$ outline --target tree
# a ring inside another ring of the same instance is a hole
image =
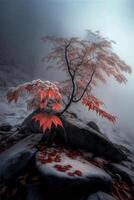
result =
[[[112,42],[105,38],[101,37],[98,32],[93,33],[89,32],[90,36],[89,40],[82,40],[78,38],[61,38],[53,36],[48,36],[41,39],[45,42],[52,42],[53,47],[50,53],[42,60],[47,59],[47,61],[55,61],[56,68],[64,70],[67,76],[67,79],[58,83],[54,83],[47,81],[35,80],[30,83],[26,83],[15,88],[10,90],[7,94],[7,98],[9,102],[13,101],[17,102],[18,98],[23,91],[28,92],[32,97],[27,103],[28,109],[37,109],[44,110],[45,108],[45,113],[39,113],[34,116],[32,120],[39,121],[40,125],[44,132],[48,129],[51,129],[52,125],[58,126],[62,126],[62,123],[60,119],[60,115],[67,111],[71,104],[80,102],[84,105],[88,107],[88,109],[94,111],[101,116],[115,123],[118,117],[112,115],[108,112],[104,111],[102,107],[105,104],[99,99],[93,95],[93,91],[95,87],[99,84],[99,81],[106,84],[106,78],[112,76],[120,83],[126,83],[127,80],[123,73],[126,72],[131,73],[131,68],[112,51]]]
[[[48,36],[41,38],[45,42],[51,42],[53,46],[52,50],[43,60],[47,59],[47,61],[55,61],[56,67],[65,71],[67,78],[66,80],[61,82],[61,93],[67,97],[66,107],[61,112],[62,114],[69,108],[72,103],[76,103],[80,101],[91,110],[96,111],[100,116],[104,117],[113,122],[116,122],[116,117],[106,112],[101,108],[105,104],[99,99],[93,95],[93,91],[99,82],[106,83],[106,78],[109,76],[113,76],[117,82],[122,83],[126,83],[127,81],[126,77],[124,76],[123,72],[131,73],[131,68],[124,61],[119,58],[119,56],[112,51],[112,45],[113,41],[111,41],[101,36],[100,36],[99,32],[94,32],[88,31],[89,40],[82,40],[78,38],[73,37],[69,39],[67,38],[63,38],[52,36]]]

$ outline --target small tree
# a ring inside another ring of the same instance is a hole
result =
[[[52,83],[48,81],[44,81],[38,80],[28,83],[22,85],[8,92],[7,97],[10,103],[13,99],[16,103],[21,92],[25,90],[31,94],[33,98],[28,101],[28,108],[33,109],[41,109],[47,108],[46,114],[38,113],[32,119],[40,122],[40,126],[44,131],[47,129],[51,129],[52,124],[62,126],[62,123],[59,117],[61,115],[66,111],[67,111],[71,104],[80,102],[84,105],[88,107],[88,109],[94,111],[101,116],[115,123],[117,118],[109,113],[108,113],[101,108],[105,104],[99,99],[93,95],[93,90],[99,82],[106,83],[106,78],[109,76],[113,76],[117,82],[122,83],[126,83],[127,80],[123,73],[124,72],[131,73],[131,68],[123,61],[112,50],[112,42],[100,36],[98,32],[95,33],[89,32],[90,36],[90,40],[82,40],[78,38],[60,38],[52,36],[48,36],[41,39],[45,42],[47,41],[52,43],[53,47],[51,52],[42,60],[47,59],[47,61],[55,61],[56,68],[64,70],[67,76],[66,80],[60,82],[60,84],[56,83]]]
[[[131,73],[131,68],[124,61],[119,58],[119,56],[112,51],[112,45],[113,41],[110,41],[100,36],[99,32],[94,32],[88,31],[89,36],[89,40],[82,40],[78,38],[62,38],[51,36],[44,37],[41,39],[45,42],[51,42],[53,46],[52,51],[43,60],[51,61],[55,61],[57,68],[65,71],[67,76],[66,80],[61,82],[61,91],[62,95],[66,96],[67,101],[65,108],[61,111],[62,114],[69,108],[72,103],[76,103],[80,101],[91,110],[96,111],[100,116],[104,117],[113,122],[115,122],[117,118],[104,111],[101,107],[104,103],[99,99],[93,95],[93,89],[100,83],[98,82],[106,83],[107,76],[113,76],[117,82],[122,83],[126,83],[127,80],[123,73],[124,72]]]

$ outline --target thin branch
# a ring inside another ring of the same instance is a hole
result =
[[[70,107],[71,103],[75,103],[80,101],[84,95],[93,78],[96,68],[96,67],[94,68],[89,81],[86,86],[81,96],[76,100],[74,99],[76,91],[76,87],[74,79],[76,74],[77,69],[78,71],[78,66],[73,72],[73,73],[72,75],[71,68],[71,64],[68,59],[68,47],[70,46],[71,42],[71,40],[65,47],[65,59],[67,66],[68,71],[71,78],[72,84],[72,91],[70,99],[68,103],[65,108],[61,111],[60,115],[62,114]],[[80,66],[83,62],[84,58],[86,54],[86,52],[84,52],[81,62],[78,65]],[[94,59],[94,56],[93,58],[91,58],[86,62],[92,61],[90,60]]]
[[[95,66],[91,75],[90,79],[87,84],[84,90],[83,91],[82,95],[77,99],[72,101],[72,102],[76,103],[80,101],[84,95],[87,89],[92,81],[94,75],[96,70],[96,66]]]
[[[75,71],[72,75],[71,71],[70,66],[68,59],[67,50],[68,52],[68,47],[70,46],[71,42],[70,40],[70,43],[65,46],[65,59],[67,66],[69,74],[71,78],[72,84],[72,91],[70,99],[68,103],[65,108],[61,111],[60,115],[64,113],[70,106],[74,97],[75,89],[75,84],[74,80],[75,76]]]

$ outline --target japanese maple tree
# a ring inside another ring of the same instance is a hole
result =
[[[120,59],[118,55],[112,51],[112,41],[102,37],[98,32],[93,33],[89,31],[90,38],[86,40],[82,40],[78,38],[64,38],[52,36],[47,36],[42,38],[43,41],[52,43],[53,46],[50,53],[44,59],[48,61],[53,61],[55,67],[61,70],[64,70],[67,78],[59,83],[53,83],[48,81],[44,81],[38,80],[28,83],[22,85],[8,92],[7,97],[10,103],[13,99],[16,103],[21,92],[25,90],[29,93],[32,97],[27,103],[29,109],[43,109],[49,108],[49,112],[36,114],[32,119],[39,122],[41,127],[44,131],[47,129],[51,129],[53,123],[56,126],[62,126],[62,121],[61,123],[60,117],[72,104],[80,102],[84,105],[88,107],[88,109],[94,111],[101,116],[115,123],[117,118],[111,114],[103,110],[104,103],[93,94],[95,88],[99,83],[99,81],[105,84],[108,77],[113,76],[118,83],[126,83],[127,80],[123,72],[131,73],[131,68],[124,61]]]
[[[101,107],[105,104],[99,99],[93,95],[94,88],[99,84],[99,81],[105,84],[107,80],[107,77],[113,76],[118,83],[126,83],[127,81],[126,76],[125,78],[124,72],[131,73],[131,67],[126,64],[117,54],[112,51],[112,45],[113,41],[111,41],[101,36],[100,36],[99,32],[94,32],[88,31],[89,36],[89,40],[82,40],[78,38],[74,37],[70,38],[64,38],[52,36],[47,36],[42,38],[43,41],[52,43],[53,47],[51,51],[47,56],[42,59],[44,60],[51,61],[55,61],[56,67],[65,71],[67,78],[66,80],[60,83],[61,88],[60,90],[63,96],[66,96],[66,100],[67,100],[65,108],[63,109],[61,113],[64,113],[69,107],[72,103],[76,103],[80,101],[83,105],[87,106],[89,110],[95,111],[97,113],[101,116],[106,118],[114,123],[116,121],[116,117],[105,111]]]

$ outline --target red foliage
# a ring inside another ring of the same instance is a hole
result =
[[[79,170],[75,170],[74,174],[80,176],[82,176],[82,172]]]
[[[79,152],[72,150],[65,150],[65,149],[61,147],[57,149],[58,150],[52,149],[53,150],[46,149],[42,151],[38,154],[37,160],[43,164],[45,164],[54,163],[55,165],[53,167],[57,170],[61,172],[63,172],[69,175],[70,176],[82,176],[82,172],[81,171],[76,169],[72,166],[69,164],[64,165],[60,163],[61,162],[62,162],[62,159],[61,154],[64,153],[65,153],[65,155],[73,159],[77,159],[81,154]],[[55,163],[55,162],[59,162],[59,163],[59,164],[55,164]],[[70,156],[68,155],[72,155],[74,156],[75,154],[75,157]]]
[[[60,84],[47,81],[36,80],[29,83],[22,84],[16,88],[10,90],[7,94],[7,98],[9,103],[13,101],[16,103],[18,99],[22,92],[27,92],[31,97],[27,102],[27,109],[48,109],[54,113],[63,114],[69,107],[72,103],[76,103],[80,101],[83,105],[87,106],[89,110],[95,111],[96,113],[114,123],[116,122],[117,118],[102,109],[103,102],[93,95],[93,91],[99,82],[106,83],[108,76],[112,76],[120,83],[126,83],[126,77],[124,76],[124,72],[131,73],[131,68],[112,51],[112,42],[100,36],[98,32],[92,33],[91,31],[87,33],[92,37],[86,40],[82,40],[78,38],[60,38],[52,36],[53,37],[46,37],[42,38],[43,41],[47,41],[52,42],[53,46],[52,50],[45,59],[47,58],[47,61],[56,61],[56,66],[60,69],[64,70],[67,75],[67,79],[61,82]],[[56,115],[45,114],[39,113],[33,117],[33,120],[39,121],[41,129],[42,128],[44,132],[47,129],[51,129],[53,123],[56,127],[62,125],[60,118]],[[61,111],[63,104],[66,106]]]
[[[91,110],[94,111],[101,116],[115,123],[117,118],[108,113],[103,110],[100,106],[102,106],[102,102],[95,97],[92,93],[94,88],[96,87],[99,82],[106,83],[108,76],[113,76],[117,82],[122,83],[126,83],[127,80],[123,73],[126,72],[131,73],[131,68],[112,51],[112,41],[100,36],[99,32],[94,32],[88,31],[88,40],[82,40],[78,38],[72,37],[74,38],[64,38],[52,36],[43,37],[42,40],[45,42],[50,42],[54,45],[51,51],[43,60],[50,61],[55,61],[58,68],[64,70],[67,75],[67,79],[60,83],[60,90],[62,94],[66,96],[68,100],[66,108],[70,107],[70,102],[74,103],[80,101]]]
[[[11,88],[7,94],[7,96],[8,102],[15,101],[15,103],[17,102],[19,97],[23,92],[27,92],[31,97],[32,98],[27,101],[27,106],[28,110],[32,109],[36,109],[40,108],[41,109],[49,108],[51,110],[55,111],[59,111],[62,107],[62,97],[60,93],[59,89],[56,84],[53,83],[48,81],[35,80],[35,81],[30,82],[20,85],[12,90]],[[40,125],[40,127],[43,129],[44,133],[46,129],[51,129],[52,124],[53,124],[57,127],[58,125],[62,127],[62,123],[59,117],[55,115],[52,115],[45,113],[46,114],[40,113],[33,117],[33,120],[38,121],[39,121]]]
[[[54,110],[59,110],[61,109],[62,97],[58,87],[56,84],[49,81],[42,81],[39,79],[40,80],[35,80],[31,82],[28,82],[24,84],[18,86],[18,87],[10,89],[7,94],[7,98],[9,103],[12,101],[16,101],[14,102],[16,103],[23,92],[27,92],[31,97],[31,99],[28,99],[27,103],[27,107],[29,110],[32,109],[40,108],[43,109],[49,107],[50,107]]]
[[[117,117],[110,114],[106,112],[100,108],[101,102],[100,104],[99,100],[97,101],[96,97],[94,102],[94,98],[87,98],[85,97],[81,100],[83,100],[82,103],[86,106],[87,106],[89,110],[96,111],[96,113],[103,117],[108,119],[108,120],[113,122],[114,124],[116,122],[117,118]]]
[[[43,130],[45,133],[46,129],[49,129],[50,130],[52,126],[53,123],[56,127],[58,126],[62,126],[60,127],[64,126],[62,124],[62,120],[61,122],[60,118],[55,115],[53,115],[45,113],[39,113],[35,115],[35,117],[34,115],[32,119],[36,121],[39,121],[40,125],[40,126]]]

